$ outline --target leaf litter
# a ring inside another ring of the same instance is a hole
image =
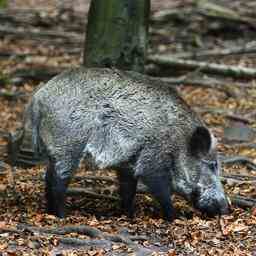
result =
[[[256,206],[251,209],[244,209],[232,206],[232,211],[230,215],[209,219],[202,215],[194,209],[180,197],[175,196],[175,206],[178,212],[178,218],[172,223],[167,223],[161,219],[161,214],[156,203],[147,195],[136,195],[136,216],[131,220],[124,216],[120,216],[117,202],[99,199],[83,198],[68,198],[68,217],[62,220],[45,213],[44,186],[42,179],[44,172],[44,166],[38,166],[28,169],[17,168],[14,176],[10,168],[0,169],[0,241],[0,255],[88,255],[92,256],[111,255],[136,255],[134,251],[122,243],[116,243],[110,248],[87,248],[62,244],[61,238],[68,238],[90,239],[90,237],[75,232],[60,236],[52,234],[45,234],[27,229],[18,229],[22,223],[28,226],[49,228],[86,225],[111,235],[122,234],[128,234],[134,236],[143,236],[147,239],[135,242],[156,252],[150,255],[236,255],[256,255]],[[71,65],[78,65],[81,59],[80,55],[69,53],[65,54],[67,47],[35,42],[31,40],[18,40],[8,37],[0,39],[0,52],[35,53],[37,57],[32,55],[21,61],[17,59],[0,60],[0,78],[2,73],[7,76],[17,69],[52,66],[66,68]],[[230,111],[244,115],[256,111],[256,87],[246,88],[237,88],[239,97],[235,98],[229,97],[217,90],[185,85],[179,88],[180,93],[193,108],[216,108]],[[230,120],[222,114],[211,111],[199,114],[218,138],[219,142],[218,148],[221,154],[228,156],[240,155],[248,157],[255,162],[256,156],[256,147],[250,146],[255,140],[245,145],[231,142],[227,143],[224,139],[224,127],[230,127]],[[0,130],[13,131],[21,125],[23,109],[29,97],[11,100],[0,96]],[[165,38],[172,34],[174,39],[180,36],[172,26],[172,33],[168,34],[163,26],[163,33],[152,35],[152,45],[149,51],[158,51],[162,53],[171,53],[194,47],[177,39],[171,46],[166,42]],[[241,195],[256,199],[256,183],[239,183],[225,182],[225,189],[228,195]],[[243,175],[256,179],[256,172],[243,164],[223,165],[223,173],[229,175]],[[1,86],[0,91],[23,92],[30,95],[39,83],[34,81],[26,81],[19,85],[8,84]],[[210,32],[206,30],[204,39],[202,35],[202,45],[196,48],[214,48],[217,40],[219,46],[226,46],[228,42],[219,31],[219,36],[214,40]],[[254,67],[256,62],[255,57],[246,55],[240,58],[232,56],[225,57],[220,61],[226,64],[244,65]],[[1,153],[6,146],[6,139],[0,137],[0,160],[4,158],[5,152]],[[169,1],[153,1],[154,13]],[[24,6],[23,1],[10,1],[11,8]],[[89,173],[82,165],[77,173],[78,177]],[[250,124],[246,124],[251,130],[256,128],[256,120]],[[51,6],[54,1],[45,1],[41,7]],[[172,7],[178,8],[181,1],[173,1]],[[193,29],[197,31],[199,24],[193,20]],[[51,11],[46,8],[44,12],[46,19]],[[28,1],[30,7],[35,7],[35,1]],[[108,193],[116,195],[115,186]],[[252,38],[248,32],[248,38],[244,37],[245,43]],[[184,27],[184,36],[189,36],[189,32]],[[84,185],[74,181],[72,185],[77,186]],[[115,175],[109,172],[108,176],[115,179]],[[106,172],[95,174],[106,176]],[[185,6],[191,1],[184,1]],[[160,29],[152,26],[152,30]],[[232,86],[232,81],[227,82]],[[237,0],[232,2],[239,4]],[[255,84],[255,80],[249,83]]]

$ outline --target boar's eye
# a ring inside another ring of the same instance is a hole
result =
[[[202,160],[203,163],[207,164],[208,167],[212,172],[217,173],[218,173],[218,162],[215,160],[211,161],[207,160]]]
[[[209,165],[211,170],[213,170],[215,172],[219,171],[218,170],[218,162],[216,161],[211,161]]]

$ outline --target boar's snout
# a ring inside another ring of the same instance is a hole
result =
[[[230,213],[230,206],[228,201],[224,193],[218,192],[217,193],[215,189],[210,189],[205,191],[202,194],[198,191],[194,191],[193,195],[193,199],[195,207],[196,208],[198,209],[203,213],[210,217],[213,217],[217,215],[224,215]]]

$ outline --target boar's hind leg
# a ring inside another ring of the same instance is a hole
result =
[[[169,179],[168,175],[152,175],[154,176],[148,175],[150,176],[142,176],[141,179],[143,183],[147,186],[150,192],[156,199],[160,204],[163,210],[164,218],[169,221],[172,221],[174,218],[175,212],[173,207],[172,204],[170,196],[171,196],[170,189]]]
[[[128,170],[123,170],[118,172],[119,184],[119,191],[121,199],[121,207],[124,212],[128,217],[132,217],[134,212],[134,200],[136,192],[137,184],[137,179],[135,179],[131,173],[130,174]]]
[[[46,186],[45,192],[46,194],[47,211],[49,214],[53,214],[60,218],[64,218],[65,214],[65,196],[72,172],[75,168],[71,165],[72,160],[66,156],[60,160],[56,160],[52,158],[49,159],[48,167],[47,168],[45,180]]]

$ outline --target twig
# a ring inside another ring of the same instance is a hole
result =
[[[197,13],[209,18],[214,19],[212,18],[226,21],[249,25],[251,27],[255,29],[255,19],[244,17],[240,15],[240,14],[229,8],[224,8],[226,7],[207,1],[197,1],[196,11]]]
[[[98,229],[87,225],[71,226],[67,226],[56,228],[50,228],[38,227],[22,224],[20,224],[16,227],[20,230],[26,230],[35,233],[35,232],[40,233],[44,233],[60,235],[64,235],[72,233],[76,233],[78,234],[85,235],[89,236],[93,238],[99,237],[103,237],[102,235],[103,233]]]
[[[174,8],[172,9],[162,10],[154,13],[151,19],[154,22],[165,22],[174,19],[186,20],[189,16],[190,17],[201,15],[204,17],[222,21],[228,21],[233,23],[237,25],[236,23],[249,25],[250,27],[255,28],[255,19],[245,17],[241,14],[235,11],[220,5],[207,1],[193,1],[197,3],[195,7]]]
[[[9,75],[13,80],[15,77],[16,81],[18,79],[22,81],[23,82],[28,80],[39,81],[43,81],[48,80],[62,71],[64,70],[62,69],[51,67],[44,68],[30,69],[19,69]]]
[[[49,228],[37,227],[21,224],[19,226],[18,224],[18,229],[22,229],[23,231],[25,230],[34,233],[41,233],[59,235],[64,235],[72,233],[75,233],[88,236],[92,238],[99,238],[104,239],[110,242],[121,243],[137,248],[137,245],[132,241],[133,237],[133,236],[125,236],[116,234],[114,235],[103,232],[96,228],[88,226],[89,225],[70,226],[66,226],[57,228]],[[135,240],[139,240],[137,236],[135,236]],[[84,242],[87,243],[86,240],[83,239]]]
[[[223,57],[231,55],[250,54],[255,54],[256,52],[256,46],[252,47],[253,46],[248,47],[246,46],[244,47],[240,47],[224,49],[214,50],[203,51],[195,52],[190,52],[174,54],[173,53],[172,58],[177,59],[191,59],[195,60],[196,59],[200,59],[212,57]]]
[[[39,31],[35,29],[34,30],[30,29],[20,29],[12,28],[9,26],[0,26],[0,35],[1,37],[6,36],[14,36],[15,38],[19,38],[33,40],[40,40],[47,39],[48,41],[52,41],[57,40],[59,43],[64,41],[65,43],[76,44],[82,44],[83,39],[82,38],[79,34],[75,33],[67,32],[60,32],[52,30],[41,30]]]
[[[151,18],[151,22],[156,23],[162,23],[168,21],[172,19],[181,19],[183,20],[190,16],[193,11],[193,8],[174,8],[172,9],[167,9],[158,11],[153,14]]]
[[[256,184],[256,180],[242,180],[238,178],[232,177],[227,177],[221,176],[221,180],[228,183],[228,184],[232,183],[231,184],[237,183],[235,184],[241,184],[239,185],[244,184],[254,185]]]
[[[39,53],[31,53],[33,52],[25,53],[7,52],[0,52],[0,60],[3,59],[24,59],[28,57],[37,57],[46,56],[46,54],[43,55]],[[65,53],[70,54],[79,54],[81,53],[81,49],[77,47],[70,49],[65,49]]]
[[[23,92],[16,92],[4,91],[0,91],[0,97],[4,97],[10,100],[14,100],[21,97],[28,97],[28,94],[27,94]]]
[[[131,243],[131,241],[145,240],[148,239],[144,236],[125,236],[116,234],[114,235],[106,233],[103,232],[96,228],[92,227],[88,225],[81,225],[77,226],[73,225],[60,227],[56,228],[50,228],[38,227],[22,224],[17,225],[18,230],[26,230],[35,233],[35,232],[40,233],[45,233],[59,235],[66,235],[71,233],[75,233],[88,236],[92,238],[104,238],[110,241],[117,242],[121,242],[127,244]]]
[[[235,180],[241,181],[256,182],[256,176],[245,175],[239,174],[223,174],[222,177],[225,178],[230,179],[228,178]]]
[[[256,165],[252,160],[247,157],[243,156],[235,156],[231,157],[226,157],[220,160],[225,164],[232,164],[239,163],[247,165],[248,167],[254,170],[256,170]]]
[[[71,31],[75,31],[82,32],[84,27],[84,13],[76,12],[70,9],[64,9],[58,10],[54,16],[50,15],[46,15],[47,11],[46,10],[30,9],[10,9],[0,9],[0,23],[8,23],[9,25],[24,26],[48,27],[53,27],[57,25],[61,25],[63,29]],[[62,13],[65,12],[70,16],[70,18],[62,18]],[[70,22],[71,20],[72,18],[72,22]]]
[[[202,114],[206,113],[219,114],[225,116],[227,118],[232,119],[238,121],[239,121],[250,124],[250,123],[254,122],[254,120],[241,115],[236,114],[231,111],[228,111],[224,109],[212,108],[206,108],[202,109],[202,108],[195,107],[194,110],[199,113]]]
[[[87,247],[99,249],[100,248],[111,248],[112,244],[110,241],[106,240],[101,240],[97,239],[89,240],[77,238],[63,237],[59,237],[58,240],[59,244],[60,243],[74,247],[75,246],[85,246]]]
[[[240,142],[233,143],[231,140],[229,144],[228,143],[227,141],[228,146],[229,145],[233,147],[246,147],[255,149],[256,147],[256,143],[254,142],[242,142],[238,143]]]
[[[244,196],[240,196],[236,195],[238,196],[232,196],[230,197],[233,204],[233,205],[243,208],[251,208],[256,206],[256,199],[249,198]]]
[[[102,176],[84,175],[86,176],[77,176],[73,178],[77,181],[90,180],[105,182],[110,183],[118,183],[118,181],[117,180],[110,177]]]
[[[113,196],[101,194],[94,192],[93,191],[80,188],[69,188],[67,192],[67,196],[82,196],[84,195],[96,198],[112,200],[119,200],[119,198]]]
[[[190,60],[185,60],[173,59],[172,56],[171,56],[152,55],[148,57],[148,61],[155,64],[160,65],[171,68],[181,69],[188,70],[192,70],[200,68],[200,72],[211,73],[216,74],[224,76],[228,76],[238,78],[255,78],[256,76],[256,69],[243,67],[230,66],[222,64],[209,63],[205,62],[198,62]]]

